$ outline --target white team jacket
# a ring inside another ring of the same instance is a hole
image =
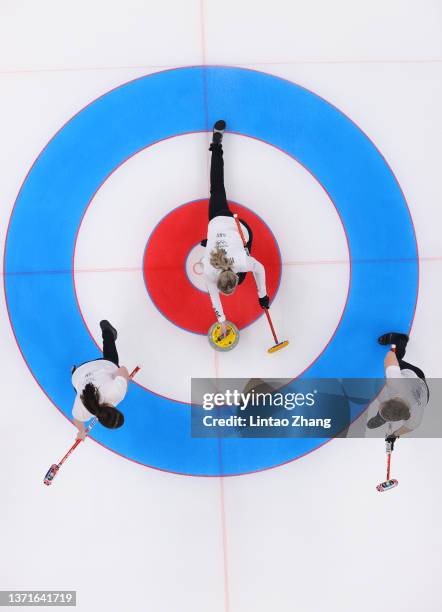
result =
[[[223,322],[227,319],[224,314],[217,286],[217,280],[221,270],[215,269],[210,263],[210,253],[217,248],[225,249],[227,257],[234,260],[231,267],[234,273],[252,272],[258,289],[258,295],[261,299],[267,294],[266,287],[265,270],[263,265],[254,258],[246,254],[234,217],[224,216],[217,216],[209,222],[208,229],[207,244],[204,258],[202,260],[204,277],[218,322]],[[241,224],[245,239],[249,240],[249,234],[246,227]]]

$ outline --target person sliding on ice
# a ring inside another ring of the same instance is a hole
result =
[[[77,438],[83,440],[87,434],[84,424],[95,416],[102,425],[113,430],[120,427],[124,424],[124,416],[115,406],[123,400],[127,391],[129,376],[128,369],[119,366],[119,359],[115,343],[117,336],[117,330],[105,319],[100,324],[103,342],[103,358],[87,362],[78,367],[74,366],[72,372],[72,383],[77,393],[72,412],[75,424],[79,430]]]
[[[416,429],[422,421],[424,409],[429,400],[429,391],[423,371],[417,367],[404,361],[405,352],[409,337],[401,333],[390,332],[379,337],[378,342],[382,345],[396,345],[395,351],[391,348],[384,359],[385,372],[387,383],[380,395],[380,408],[376,415],[368,420],[367,426],[370,430],[388,424],[395,423],[396,429],[387,435],[386,439],[393,451],[395,439]]]
[[[225,336],[227,330],[225,322],[226,320],[220,299],[219,292],[226,296],[233,294],[239,284],[243,282],[247,272],[252,272],[257,286],[259,303],[262,308],[269,308],[269,300],[266,289],[265,270],[263,265],[249,254],[251,250],[253,237],[251,229],[244,221],[240,221],[242,230],[247,242],[247,253],[244,247],[242,239],[237,227],[236,222],[227,202],[224,184],[224,168],[222,142],[223,135],[226,125],[225,120],[219,120],[214,124],[212,142],[209,149],[212,153],[211,161],[210,178],[209,219],[207,238],[200,243],[207,248],[202,260],[204,277],[217,319],[221,326],[221,337]]]

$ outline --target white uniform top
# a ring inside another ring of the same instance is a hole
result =
[[[218,216],[209,221],[206,251],[202,260],[204,277],[218,322],[222,322],[226,320],[223,310],[217,286],[217,281],[221,270],[214,268],[210,263],[210,252],[218,248],[226,250],[226,257],[233,260],[231,268],[234,273],[252,272],[258,289],[258,295],[261,299],[267,294],[264,267],[260,262],[246,253],[234,218],[227,216]],[[250,237],[247,228],[241,223],[241,228],[247,242]]]
[[[424,409],[428,402],[428,393],[426,385],[424,381],[418,377],[414,371],[407,369],[400,369],[399,366],[388,366],[386,370],[387,383],[379,399],[380,402],[397,397],[398,397],[406,403],[410,410],[410,419],[398,422],[394,422],[394,427],[397,431],[402,425],[411,430],[417,429],[423,419]]]
[[[79,421],[86,421],[95,417],[85,407],[81,401],[80,396],[85,386],[89,383],[93,384],[98,390],[101,402],[116,406],[124,397],[127,391],[127,382],[125,378],[121,376],[113,376],[118,368],[114,363],[106,360],[97,360],[83,364],[76,369],[72,376],[72,383],[77,392],[72,412],[74,418]]]

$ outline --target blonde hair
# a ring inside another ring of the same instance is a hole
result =
[[[227,257],[226,249],[216,248],[210,252],[210,264],[216,269],[222,270],[218,277],[217,284],[218,290],[227,295],[232,293],[235,289],[238,283],[238,276],[232,271],[231,267],[233,263],[233,259]]]
[[[404,401],[399,398],[393,398],[384,402],[383,402],[379,409],[379,413],[385,421],[393,421],[408,420],[410,417],[410,410],[408,406]]]
[[[233,263],[233,259],[227,258],[227,254],[225,249],[221,248],[216,248],[210,252],[210,263],[214,268],[219,269],[225,271],[230,270]]]

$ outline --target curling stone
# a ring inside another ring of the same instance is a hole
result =
[[[232,323],[226,320],[227,334],[223,339],[219,339],[221,332],[221,326],[218,322],[213,324],[209,329],[208,336],[209,343],[215,350],[223,352],[231,350],[238,344],[239,338],[239,332],[237,327]]]

